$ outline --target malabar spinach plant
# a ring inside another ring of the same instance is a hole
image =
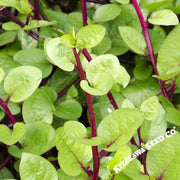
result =
[[[171,180],[180,179],[179,165],[180,161],[180,137],[178,132],[180,124],[180,29],[179,21],[180,9],[180,0],[174,0],[79,0],[58,1],[52,0],[0,0],[0,18],[1,22],[0,39],[0,179],[45,180],[99,180]]]

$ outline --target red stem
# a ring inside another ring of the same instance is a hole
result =
[[[87,0],[85,1],[90,2],[100,4],[108,4],[109,2],[109,0],[99,1],[101,0]]]
[[[113,105],[114,109],[118,109],[117,103],[116,103],[114,98],[111,92],[109,91],[107,95],[111,104]],[[92,58],[88,52],[86,48],[85,47],[82,51],[82,52],[86,58],[89,62],[93,59]]]
[[[109,91],[107,94],[108,97],[111,104],[113,105],[114,109],[118,109],[118,107],[113,96],[111,92]]]
[[[0,103],[1,107],[2,107],[9,118],[12,124],[15,124],[16,122],[16,121],[14,117],[10,111],[6,102],[4,102],[0,97]]]
[[[77,85],[80,81],[79,77],[78,79],[77,79],[73,82],[67,87],[64,89],[59,93],[58,94],[58,98],[62,97],[69,89],[72,85]]]
[[[82,52],[88,61],[89,63],[92,59],[86,48],[85,47],[82,51]]]
[[[170,98],[172,101],[174,93],[176,84],[175,85],[177,78],[177,76],[176,76],[173,81],[171,88],[171,93]]]
[[[2,169],[5,165],[6,167],[6,165],[12,158],[12,156],[8,155],[4,161],[0,164],[0,169]]]
[[[17,17],[12,14],[11,15],[11,11],[10,13],[6,8],[3,8],[1,11],[3,14],[4,15],[13,21],[21,27],[22,27],[22,28],[26,25],[20,21]],[[38,40],[38,35],[33,32],[34,31],[29,31],[28,34],[33,38],[38,41],[39,39]]]
[[[33,3],[29,0],[28,1],[28,2],[30,5],[33,11],[35,8],[35,7]],[[39,10],[39,18],[40,20],[44,20],[45,19]]]
[[[88,25],[87,20],[87,14],[86,1],[85,0],[81,0],[81,8],[83,16],[83,26],[84,26]]]
[[[40,1],[42,0],[34,0],[34,7],[35,19],[40,20]]]
[[[130,141],[131,143],[132,144],[136,146],[137,148],[138,146],[133,136]]]
[[[99,158],[101,158],[107,156],[110,152],[104,150],[100,150],[102,151],[99,153]]]
[[[90,119],[91,131],[91,137],[96,137],[97,135],[96,127],[95,118],[93,107],[93,105],[91,99],[91,95],[86,92],[85,93],[86,99],[88,107],[89,115]],[[92,146],[93,160],[93,173],[92,180],[97,180],[99,169],[99,157],[98,150],[97,146]],[[80,58],[75,48],[73,48],[73,52],[76,60],[79,72],[79,73],[81,80],[86,80],[86,79],[82,66]]]
[[[139,6],[137,2],[137,0],[131,0],[132,3],[135,9],[138,16],[139,20],[141,24],[142,30],[144,35],[148,50],[149,54],[149,56],[147,57],[149,57],[154,71],[157,76],[159,75],[158,72],[156,64],[156,61],[153,48],[152,45],[149,33],[147,26],[147,23],[145,21]],[[162,82],[162,81],[158,79],[158,82],[162,92],[165,97],[170,100],[173,105],[177,108],[170,99],[167,92],[165,87],[164,86],[164,82]]]

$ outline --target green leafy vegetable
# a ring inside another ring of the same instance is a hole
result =
[[[58,180],[58,176],[56,170],[51,163],[47,160],[40,156],[28,153],[23,153],[22,156],[20,164],[20,175],[21,179],[28,180],[32,179],[37,180],[43,179],[46,180],[54,179],[52,180]],[[46,169],[48,171],[43,171]]]
[[[0,132],[1,130],[0,137],[0,141],[8,145],[12,145],[19,141],[24,135],[26,131],[26,126],[22,123],[17,123],[13,126],[13,130],[11,133],[11,130],[5,125],[0,125]]]
[[[39,85],[41,81],[42,77],[42,73],[41,72],[38,68],[31,66],[22,66],[14,69],[7,75],[4,81],[4,88],[6,92],[10,95],[11,95],[11,101],[14,102],[20,102],[26,99],[32,95],[32,94],[36,89]],[[34,73],[31,73],[32,72]]]
[[[133,28],[128,26],[121,26],[118,28],[121,36],[124,42],[128,45],[131,50],[138,54],[143,55],[146,47],[146,43],[143,36],[140,32]]]

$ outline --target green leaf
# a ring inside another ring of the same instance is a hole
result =
[[[78,76],[79,77],[77,73],[73,71],[71,72],[67,72],[62,70],[58,68],[53,74],[50,80],[48,85],[56,91],[56,92],[60,92],[70,85],[76,80],[78,80]]]
[[[178,66],[179,67],[175,67],[167,71],[166,74],[159,76],[153,75],[153,77],[163,80],[168,80],[173,78],[177,76],[178,75],[180,75],[180,67]]]
[[[82,112],[82,108],[80,104],[77,101],[73,100],[67,100],[59,104],[55,107],[55,111],[52,113],[59,117],[65,119],[76,119],[80,117]]]
[[[138,54],[143,55],[144,55],[144,52],[146,47],[146,43],[143,35],[137,30],[129,26],[121,26],[118,28],[121,36],[124,42],[128,45],[131,50]]]
[[[4,76],[8,75],[6,74],[8,73],[13,69],[19,66],[20,66],[20,64],[12,60],[13,59],[7,56],[5,57],[0,57],[0,66],[4,71]]]
[[[76,43],[74,37],[69,34],[64,34],[66,35],[62,35],[60,38],[61,42],[65,45],[71,48],[74,48]]]
[[[92,51],[94,54],[101,55],[108,51],[109,50],[111,46],[111,42],[110,38],[106,37],[104,37],[104,38],[98,45],[93,48],[92,47]]]
[[[13,7],[17,9],[20,13],[25,14],[27,15],[31,13],[32,10],[30,4],[29,6],[28,0],[0,0],[0,5],[2,6]]]
[[[142,8],[143,7],[147,9],[148,9],[149,12],[151,12],[157,9],[162,6],[164,6],[170,3],[171,2],[173,1],[171,0],[157,0],[151,1],[153,0],[149,1],[151,0],[143,0]]]
[[[78,142],[82,144],[94,146],[98,145],[102,143],[102,139],[99,137],[88,138],[87,130],[83,124],[77,121],[69,121],[64,124],[64,132],[67,137],[72,140]]]
[[[174,108],[169,107],[165,110],[167,111],[166,117],[167,121],[178,126],[180,126],[180,111]]]
[[[157,60],[157,66],[160,77],[162,75],[164,75],[171,69],[175,67],[178,67],[180,63],[179,61],[180,57],[180,43],[179,45],[180,39],[180,25],[179,25],[173,29],[166,38],[162,45],[161,44],[161,48],[160,48]]]
[[[116,38],[119,33],[118,28],[120,26],[130,26],[140,31],[141,32],[142,30],[141,25],[136,12],[135,9],[132,4],[124,4],[120,6],[121,8],[121,12],[119,16],[115,19],[106,23],[108,23],[107,31],[110,37],[114,39],[115,35],[116,35]],[[141,8],[144,17],[146,17],[147,12],[142,9]],[[128,17],[127,15],[128,13]]]
[[[135,59],[136,65],[133,72],[135,78],[139,80],[144,80],[148,78],[152,73],[152,65],[149,64],[144,57],[140,56],[136,56]]]
[[[2,167],[4,168],[0,169],[0,179],[4,180],[7,179],[13,179],[13,175],[9,169],[5,167]]]
[[[32,66],[23,66],[15,68],[6,76],[6,77],[4,81],[4,88],[6,92],[8,92],[9,95],[12,95],[10,99],[13,102],[19,102],[23,101],[32,95],[32,94],[36,89],[39,85],[41,81],[42,75],[41,71],[37,68]]]
[[[149,176],[142,173],[141,168],[142,170],[142,166],[141,162],[136,159],[134,159],[134,160],[130,162],[122,172],[124,173],[122,174],[124,174],[130,178],[136,180],[134,179],[143,180],[149,180]],[[142,153],[142,150],[141,151]]]
[[[52,63],[59,67],[60,68],[65,71],[72,71],[74,68],[74,64],[75,60],[74,55],[71,48],[68,47],[61,43],[60,38],[52,38],[54,39],[47,40],[45,43],[45,51],[49,59],[48,60]]]
[[[1,83],[4,77],[4,71],[0,66],[0,83]]]
[[[63,33],[53,28],[46,26],[48,27],[41,27],[38,34],[39,36],[39,42],[38,44],[40,49],[43,49],[44,47],[44,42],[46,38],[52,38],[61,37],[59,36],[63,35]]]
[[[114,151],[118,150],[121,146],[125,145],[132,137],[136,131],[139,126],[140,126],[144,119],[144,117],[143,113],[137,110],[131,109],[117,109],[105,117],[101,122],[98,127],[98,136],[102,138],[103,139],[103,143],[105,147],[104,149],[108,151]],[[111,126],[108,125],[111,124]]]
[[[124,99],[124,101],[122,103],[121,109],[122,108],[135,109],[135,106],[131,103],[132,102],[127,99]]]
[[[149,120],[153,120],[157,115],[159,111],[160,107],[160,104],[158,99],[157,96],[154,96],[150,97],[144,101],[143,102],[140,107],[140,110],[145,113],[145,119]]]
[[[79,48],[90,48],[94,47],[100,43],[104,37],[105,33],[105,28],[101,25],[88,25],[80,29],[76,35],[76,46]]]
[[[52,126],[44,122],[38,121],[36,122],[30,122],[26,124],[26,132],[22,139],[19,141],[21,146],[21,149],[20,149],[16,146],[11,146],[8,150],[12,155],[20,159],[23,152],[36,154],[39,155],[40,155],[46,152],[52,148],[54,147],[55,143],[54,141],[55,137],[55,131]]]
[[[167,25],[165,26],[175,25],[179,24],[179,22],[178,18],[174,12],[170,10],[166,9],[162,9],[164,10],[160,10],[152,13],[148,20],[149,23],[156,25]]]
[[[100,96],[99,104],[101,116],[103,117],[103,118],[107,116],[105,115],[107,115],[114,110],[114,108],[110,102],[107,96],[108,95],[103,95],[105,96]],[[124,99],[124,98],[121,94],[117,92],[112,89],[111,92],[119,108],[120,106],[121,108],[122,103]],[[102,121],[102,118],[101,119]]]
[[[26,33],[25,31],[21,30],[19,30],[18,33],[18,39],[21,43],[22,49],[34,48],[37,47],[38,43],[38,41],[33,38]]]
[[[53,116],[52,111],[54,108],[52,101],[50,99],[47,94],[46,94],[42,91],[39,89],[37,89],[29,98],[25,100],[23,104],[22,111],[23,118],[26,123],[29,122],[39,121],[43,121],[47,123],[51,124],[53,120]]]
[[[20,164],[20,175],[21,179],[26,180],[46,180],[58,180],[58,176],[56,170],[52,164],[47,160],[44,158],[40,156],[28,153],[23,153],[22,156]]]
[[[66,100],[71,99],[72,99],[78,96],[78,91],[74,85],[72,85],[69,89],[67,93]]]
[[[120,3],[123,4],[128,4],[129,2],[129,0],[115,0],[115,1]]]
[[[122,39],[123,38],[120,38],[116,37],[118,38],[113,38],[112,41],[111,47],[107,52],[108,54],[112,54],[117,56],[121,55],[125,53],[129,50],[129,48],[126,44]]]
[[[118,179],[129,180],[133,180],[127,176],[126,175],[122,173],[118,173],[117,175],[116,173],[114,180],[120,180]]]
[[[86,73],[88,81],[91,83],[92,83],[93,79],[94,78],[96,74],[101,73],[105,73],[105,72],[111,75],[115,81],[117,79],[120,73],[120,64],[118,58],[116,56],[109,54],[105,54],[107,55],[96,56],[98,57],[93,58],[91,62],[88,65]]]
[[[69,121],[65,123],[64,126],[64,132],[66,136],[72,140],[77,140],[82,138],[87,137],[87,130],[83,124],[77,121]]]
[[[160,91],[159,84],[158,86],[157,80],[156,80],[152,78],[149,78],[143,81],[135,80],[131,81],[130,85],[123,89],[121,89],[121,94],[126,98],[132,102],[136,107],[139,107],[144,100],[152,96],[156,95],[161,92]]]
[[[24,135],[26,131],[26,126],[22,123],[18,123],[20,122],[16,123],[15,123],[13,127],[13,131],[11,133],[11,130],[5,125],[4,124],[0,125],[0,141],[8,145],[12,145],[19,141]]]
[[[122,164],[123,161],[127,159],[129,158],[127,157],[131,157],[132,152],[130,147],[126,146],[122,146],[122,148],[121,146],[115,154],[112,160],[110,160],[107,166],[107,167],[111,174],[116,174],[123,170],[126,166],[124,166],[121,168],[120,168]]]
[[[13,57],[15,61],[25,66],[34,66],[40,69],[42,73],[42,78],[49,76],[52,70],[52,66],[48,61],[43,50],[35,48],[29,48],[27,49],[21,50],[16,53],[14,57]]]
[[[61,168],[59,169],[57,170],[59,171],[57,171],[59,179],[66,180],[87,180],[88,178],[87,174],[84,173],[86,172],[83,172],[79,175],[75,177],[70,176],[64,173]]]
[[[17,33],[15,32],[5,32],[1,34],[0,37],[0,46],[1,46],[11,43],[15,40],[16,36]]]
[[[162,43],[163,43],[164,40],[166,36],[166,34],[163,29],[159,26],[156,26],[152,29],[148,29],[151,41],[153,48],[155,54],[158,54],[160,48]]]
[[[4,112],[0,110],[0,121],[5,117],[5,113]]]
[[[99,22],[109,21],[114,19],[120,14],[121,10],[120,6],[116,4],[105,4],[107,5],[102,5],[98,7],[93,16],[93,20]]]
[[[58,161],[63,171],[67,174],[71,176],[77,176],[83,171],[82,166],[87,167],[88,162],[91,160],[92,156],[92,151],[91,146],[81,144],[77,142],[75,142],[71,140],[64,134],[63,126],[56,131],[56,146],[58,150]]]
[[[160,106],[159,112],[155,118],[151,121],[145,119],[142,124],[140,130],[141,136],[144,141],[144,142],[148,142],[149,140],[153,140],[158,137],[163,135],[164,137],[164,134],[167,128],[166,114],[166,113],[162,106]]]
[[[126,70],[123,66],[120,66],[120,73],[117,79],[116,78],[116,83],[117,83],[123,86],[123,88],[127,87],[128,83],[129,85],[130,80],[130,76]]]
[[[180,146],[180,134],[178,133],[177,133],[174,135],[168,133],[168,137],[164,139],[165,140],[161,142],[151,148],[149,152],[148,150],[147,157],[147,161],[146,159],[147,166],[147,170],[150,175],[158,179],[159,177],[163,177],[163,180],[175,179],[178,177],[180,177],[180,173],[177,170],[179,166],[180,160],[180,150],[179,152]],[[170,132],[174,133],[174,130]]]
[[[42,27],[47,26],[54,25],[58,22],[54,21],[49,22],[44,20],[38,20],[40,21],[36,20],[33,20],[29,23],[31,24],[26,25],[23,27],[22,27],[19,25],[13,22],[8,22],[3,24],[2,27],[4,30],[10,31],[23,30],[28,31],[33,29]]]
[[[81,88],[85,91],[92,95],[98,96],[100,95],[104,95],[108,93],[111,89],[113,85],[114,81],[113,83],[113,77],[109,74],[105,72],[103,73],[99,73],[93,77],[92,81],[91,82],[91,86],[88,85],[88,81],[84,80],[83,79],[80,83]]]
[[[60,28],[64,33],[69,33],[69,31],[72,25],[69,23],[68,19],[68,15],[62,12],[52,11],[54,10],[45,9],[44,12],[47,17],[47,19],[50,19],[51,21],[55,20],[57,21],[57,25],[59,29]]]
[[[76,27],[80,29],[81,28],[83,27],[83,22],[82,13],[78,12],[73,12],[68,14],[68,19],[71,24]]]

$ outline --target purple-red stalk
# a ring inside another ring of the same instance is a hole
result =
[[[88,25],[87,20],[87,11],[86,4],[86,0],[81,0],[81,8],[83,16],[83,26],[84,26]]]
[[[35,7],[33,3],[29,0],[28,1],[28,2],[30,5],[33,11],[35,8]],[[39,10],[39,20],[44,20],[45,19]]]
[[[6,102],[4,102],[0,97],[0,103],[1,107],[2,107],[9,118],[12,124],[15,124],[16,122],[16,121],[14,117],[10,111]]]
[[[2,169],[5,165],[6,167],[6,165],[12,158],[12,156],[8,155],[4,161],[0,164],[0,169]]]
[[[145,21],[139,6],[137,2],[137,0],[131,0],[132,3],[135,9],[138,16],[139,20],[141,24],[142,30],[144,35],[148,50],[149,54],[148,56],[150,60],[154,71],[157,76],[159,75],[158,72],[156,64],[156,60],[155,57],[154,52],[151,41],[148,29],[147,27],[148,25]],[[169,99],[169,97],[163,84],[159,79],[158,82],[161,88],[161,90],[164,96]]]
[[[34,0],[34,7],[35,19],[40,20],[40,1],[42,0]]]
[[[22,28],[26,25],[23,23],[15,16],[5,8],[3,8],[2,10],[1,8],[1,13],[10,19],[21,27],[22,27]],[[34,31],[29,31],[28,34],[33,38],[38,41],[39,40],[38,35],[33,32]]]
[[[96,125],[94,112],[93,107],[91,95],[86,92],[85,93],[86,99],[88,107],[89,115],[90,119],[91,131],[91,137],[95,137],[97,136]],[[97,146],[92,146],[93,160],[93,171],[92,180],[97,180],[99,169],[99,157],[98,150]],[[76,48],[73,48],[73,52],[76,60],[79,72],[79,73],[81,80],[86,80],[86,79],[82,66],[80,58],[76,50]]]

